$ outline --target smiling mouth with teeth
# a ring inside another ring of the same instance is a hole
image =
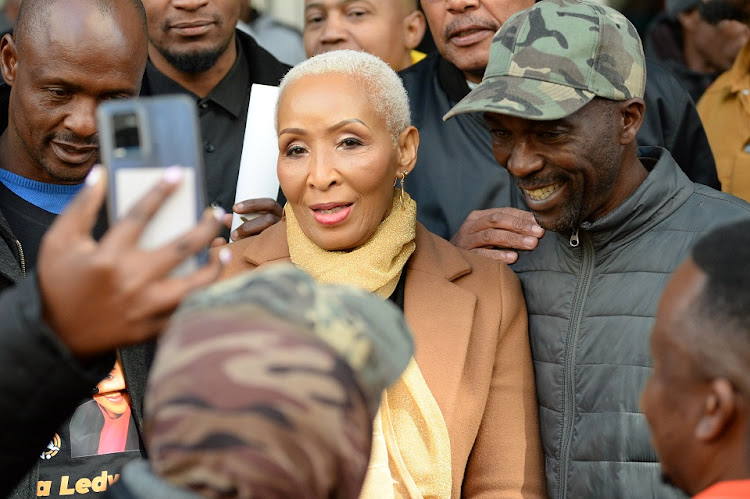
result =
[[[562,187],[562,183],[556,183],[537,189],[529,190],[525,190],[525,192],[529,198],[535,201],[540,201],[545,199]]]

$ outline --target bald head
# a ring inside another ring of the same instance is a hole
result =
[[[686,315],[685,326],[691,334],[691,341],[699,361],[711,361],[705,367],[710,375],[726,376],[746,394],[750,396],[750,323],[747,319],[750,308],[750,221],[746,220],[716,229],[696,243],[691,254],[691,261],[704,278],[702,288],[695,294],[694,303]]]
[[[50,15],[53,7],[57,3],[67,4],[70,0],[24,0],[21,4],[14,28],[13,35],[18,51],[22,51],[23,44],[28,40],[33,39],[33,34],[48,31],[50,23],[55,17]],[[134,18],[142,30],[144,37],[146,37],[147,29],[146,13],[140,0],[86,0],[94,8],[102,15],[109,17],[114,17],[121,14],[124,9],[131,9],[131,13],[135,14]]]
[[[709,379],[725,378],[731,382],[740,393],[750,396],[750,323],[747,319],[750,308],[750,219],[716,228],[697,242],[693,248],[690,256],[675,272],[666,286],[660,302],[654,333],[664,336],[673,346],[671,350],[680,351],[698,377]]]
[[[21,16],[14,35],[5,35],[0,42],[0,64],[4,81],[11,87],[7,127],[0,142],[0,161],[6,168],[23,177],[47,183],[81,183],[98,158],[96,108],[101,101],[138,95],[147,59],[147,36],[142,7],[139,0],[23,0]]]

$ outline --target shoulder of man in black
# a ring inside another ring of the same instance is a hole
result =
[[[462,72],[455,66],[442,57],[438,51],[429,54],[421,61],[398,72],[409,94],[410,101],[419,97],[414,93],[426,85],[430,85],[433,77],[437,77],[440,87],[452,101],[458,102],[469,93],[470,89]]]
[[[236,35],[239,42],[242,46],[249,63],[252,83],[257,83],[269,85],[278,85],[281,79],[291,67],[277,60],[271,53],[260,47],[253,37],[239,30],[236,30]]]

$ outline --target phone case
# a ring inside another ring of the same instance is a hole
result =
[[[164,96],[115,100],[102,103],[97,110],[101,159],[108,171],[109,194],[108,205],[110,225],[122,217],[150,188],[162,178],[166,169],[172,166],[180,166],[183,170],[183,179],[179,187],[162,206],[154,218],[150,221],[141,237],[141,246],[147,249],[155,248],[167,243],[192,228],[199,220],[205,207],[205,193],[200,133],[196,103],[185,95],[166,95]],[[190,268],[194,268],[198,262],[194,261]],[[199,258],[205,259],[205,253]]]

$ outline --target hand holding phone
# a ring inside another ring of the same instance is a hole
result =
[[[86,186],[55,221],[43,238],[39,252],[37,276],[46,323],[76,357],[85,358],[100,354],[122,346],[151,339],[162,330],[173,311],[187,294],[216,280],[231,254],[227,247],[216,253],[216,259],[188,275],[176,277],[170,272],[188,257],[203,249],[220,230],[223,210],[206,210],[197,226],[170,243],[154,250],[143,250],[137,243],[145,226],[178,186],[179,176],[170,172],[142,197],[135,206],[107,231],[98,242],[90,235],[105,196],[104,173],[100,167],[95,167],[86,182]]]

